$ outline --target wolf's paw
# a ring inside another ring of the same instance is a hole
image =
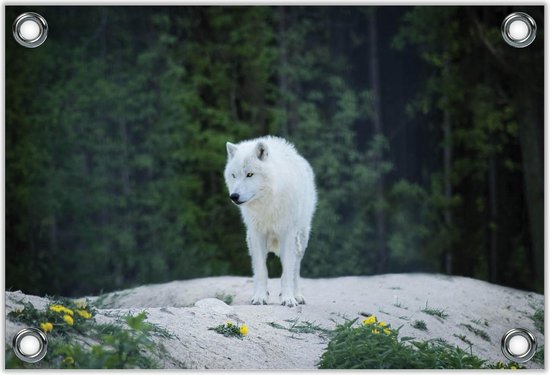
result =
[[[267,305],[267,299],[268,293],[266,292],[256,292],[252,298],[251,300],[251,304],[254,305]]]
[[[290,295],[286,296],[282,296],[281,304],[284,306],[293,307],[298,305],[298,301],[296,300],[294,296]]]
[[[299,305],[300,304],[306,304],[306,302],[304,296],[301,294],[299,293],[294,295],[295,298]]]

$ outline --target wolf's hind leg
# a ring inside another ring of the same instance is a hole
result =
[[[300,285],[300,269],[301,261],[305,252],[307,246],[308,240],[308,235],[309,231],[299,231],[296,237],[295,242],[297,257],[295,268],[294,277],[294,296],[296,300],[299,304],[305,304],[306,302],[301,290]]]

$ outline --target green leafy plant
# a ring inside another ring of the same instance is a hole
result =
[[[94,309],[87,303],[82,304],[66,299],[58,299],[43,309],[36,309],[30,302],[21,302],[24,308],[12,311],[8,315],[9,319],[31,326],[41,327],[48,334],[49,344],[48,353],[44,359],[36,364],[28,364],[21,361],[14,356],[11,350],[6,350],[6,368],[38,368],[107,369],[158,368],[160,364],[153,358],[160,357],[163,347],[155,344],[150,336],[155,335],[170,337],[168,332],[146,321],[147,315],[144,311],[136,315],[124,315],[115,324],[111,323],[98,324],[93,317],[95,313]]]
[[[248,328],[244,323],[240,326],[231,322],[225,322],[227,323],[212,327],[207,329],[212,330],[227,337],[237,337],[241,339],[248,334]]]
[[[425,341],[418,341],[411,337],[399,337],[399,329],[390,329],[387,335],[378,330],[373,329],[373,323],[369,324],[356,325],[357,318],[336,327],[334,334],[320,360],[318,368],[327,369],[470,369],[493,368],[521,368],[517,364],[511,363],[507,365],[493,364],[487,365],[486,361],[458,347],[453,346],[440,339],[433,339]]]
[[[82,301],[76,302],[66,299],[57,299],[55,302],[51,303],[43,310],[36,309],[32,303],[23,301],[18,301],[24,308],[14,310],[8,313],[8,318],[14,321],[20,322],[30,326],[39,327],[46,333],[58,334],[59,335],[69,332],[85,332],[89,327],[89,321],[95,314],[95,310],[86,302]]]

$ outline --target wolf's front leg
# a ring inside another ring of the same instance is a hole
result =
[[[252,260],[253,275],[254,283],[254,294],[251,300],[251,304],[256,305],[267,304],[268,295],[267,292],[267,285],[268,275],[266,263],[267,254],[266,241],[266,236],[251,230],[247,234],[247,242]]]
[[[283,269],[281,279],[281,304],[291,307],[299,305],[294,295],[294,289],[295,275],[297,263],[297,254],[295,246],[294,236],[287,236],[281,241],[280,256]]]
[[[299,304],[304,304],[306,303],[300,287],[300,265],[302,257],[301,256],[297,258],[296,263],[294,275],[294,296],[296,300]]]

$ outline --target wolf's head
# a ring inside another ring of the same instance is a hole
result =
[[[262,197],[269,191],[269,185],[267,182],[268,168],[265,168],[269,158],[269,152],[266,144],[260,140],[253,142],[243,142],[237,145],[227,142],[226,145],[228,158],[224,173],[225,181],[229,191],[230,198],[235,204],[240,205],[245,204]]]

